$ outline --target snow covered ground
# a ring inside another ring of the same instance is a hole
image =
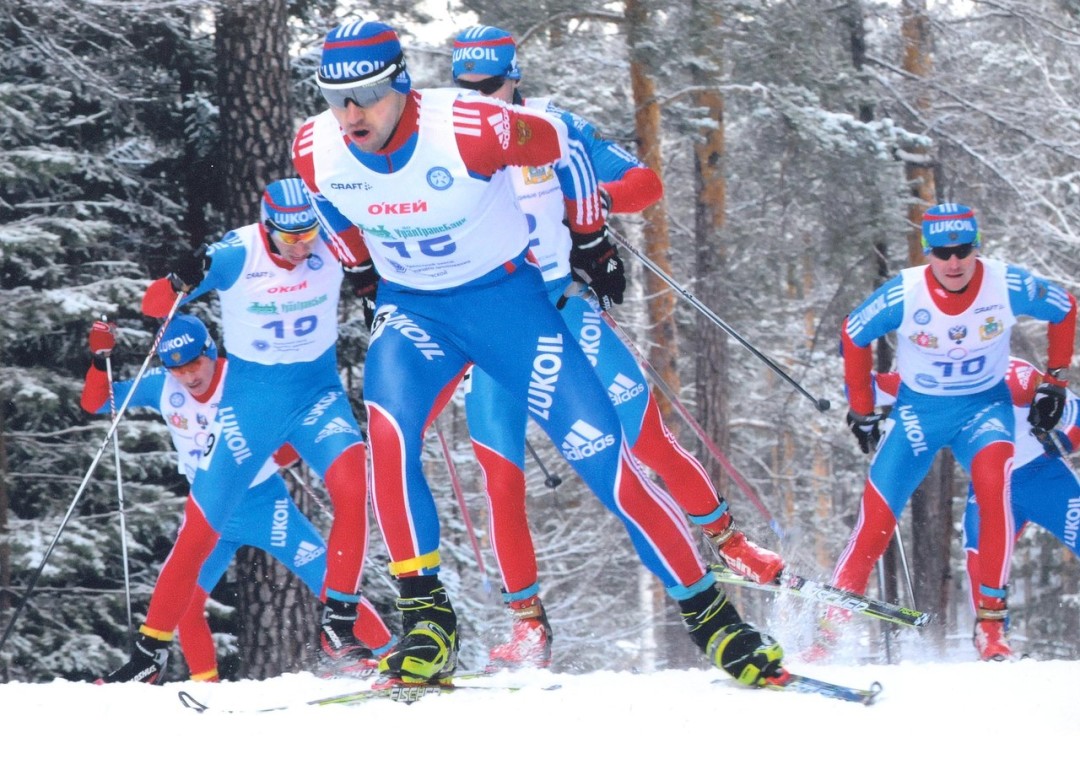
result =
[[[869,706],[836,701],[815,695],[746,689],[717,671],[703,669],[640,674],[604,672],[576,675],[541,672],[506,673],[474,682],[474,688],[406,704],[380,700],[353,705],[305,706],[304,701],[367,687],[356,680],[321,680],[309,674],[287,675],[264,681],[103,685],[64,682],[0,685],[0,712],[5,756],[78,756],[84,753],[164,758],[201,756],[288,757],[504,757],[665,757],[726,759],[789,756],[869,758],[955,756],[960,752],[1000,757],[1021,751],[1028,757],[1074,751],[1080,736],[1080,661],[1026,661],[999,663],[976,662],[846,666],[806,665],[792,668],[806,675],[862,688],[877,680],[885,687],[876,704]],[[182,707],[178,692],[185,690],[212,708],[204,714]],[[480,685],[523,684],[522,690],[481,692]],[[260,713],[253,710],[288,704],[294,708]]]

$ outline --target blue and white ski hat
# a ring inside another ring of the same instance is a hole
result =
[[[316,77],[318,83],[328,85],[368,85],[393,75],[392,89],[407,95],[411,88],[411,78],[407,71],[402,48],[397,33],[388,25],[375,21],[355,21],[333,28],[324,38],[320,62]]]
[[[168,368],[175,368],[193,361],[204,354],[213,361],[217,359],[217,351],[216,344],[202,321],[195,316],[184,314],[175,314],[161,336],[157,350],[158,355],[163,365]]]
[[[945,203],[930,207],[924,212],[921,228],[924,253],[929,254],[932,248],[936,248],[969,244],[976,248],[980,246],[980,235],[976,218],[973,210],[963,204]]]
[[[273,182],[266,187],[261,201],[261,220],[268,229],[286,232],[301,232],[309,230],[317,226],[318,222],[311,205],[302,180],[298,178],[288,178]]]
[[[495,27],[479,25],[467,28],[457,34],[454,40],[452,59],[452,75],[455,80],[464,74],[481,74],[493,77],[501,76],[517,81],[522,77],[517,62],[515,40],[509,32]]]

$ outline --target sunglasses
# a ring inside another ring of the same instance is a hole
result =
[[[505,83],[508,78],[504,76],[495,76],[476,81],[467,81],[455,78],[454,82],[457,87],[479,92],[485,95],[491,95],[498,91]]]
[[[273,233],[280,242],[286,245],[293,245],[312,241],[318,236],[319,232],[318,226],[311,229],[297,232],[287,232],[275,229]]]
[[[958,260],[964,260],[973,253],[975,249],[973,244],[967,242],[967,244],[945,247],[937,247],[931,248],[930,254],[942,261],[948,261],[954,254]]]

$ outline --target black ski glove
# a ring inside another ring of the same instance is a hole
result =
[[[1066,403],[1066,392],[1064,387],[1050,382],[1043,382],[1037,388],[1029,409],[1028,420],[1033,429],[1037,433],[1049,431],[1058,424],[1064,412]]]
[[[603,310],[609,310],[613,305],[622,303],[626,282],[624,268],[617,249],[608,236],[605,228],[592,233],[579,233],[571,232],[572,244],[570,259],[573,277],[587,285],[594,291]]]
[[[849,410],[847,414],[847,423],[858,442],[860,448],[863,453],[871,453],[875,451],[881,436],[879,425],[885,416],[878,413],[862,415]]]
[[[365,327],[370,331],[374,320],[376,299],[379,277],[373,263],[369,262],[358,266],[345,268],[345,277],[354,294],[360,299],[364,312]]]
[[[180,255],[173,272],[168,275],[170,283],[176,292],[188,293],[195,289],[202,282],[209,267],[209,259],[207,255],[208,246],[204,243],[189,254]]]

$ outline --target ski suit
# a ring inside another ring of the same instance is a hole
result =
[[[289,464],[289,451],[283,451],[263,466],[222,530],[217,544],[199,572],[196,591],[177,628],[180,644],[193,681],[217,678],[217,658],[212,636],[204,611],[208,598],[241,546],[252,546],[271,554],[318,596],[321,591],[326,570],[326,545],[320,533],[294,502],[278,469],[278,463]],[[149,370],[132,392],[133,380],[113,381],[112,397],[122,404],[126,398],[129,409],[149,408],[159,412],[168,429],[177,455],[178,470],[191,484],[206,444],[212,420],[216,415],[228,369],[227,358],[218,358],[211,387],[203,397],[195,397],[163,367]],[[82,406],[88,413],[107,414],[110,410],[107,374],[91,365],[84,384]],[[365,598],[356,632],[372,650],[386,646],[393,637],[377,612]]]
[[[529,224],[529,248],[538,261],[551,303],[565,302],[559,311],[569,330],[584,351],[614,405],[633,456],[657,473],[678,504],[691,514],[691,520],[709,522],[719,517],[720,499],[703,467],[680,445],[666,426],[647,380],[632,353],[589,300],[579,297],[562,298],[572,283],[569,259],[571,240],[565,223],[561,189],[552,166],[514,167],[506,170],[511,174],[517,198]],[[527,598],[539,592],[535,551],[527,522],[525,494],[525,437],[529,410],[480,368],[474,368],[466,379],[466,414],[473,447],[484,475],[489,511],[491,541],[503,582],[503,600],[508,602]],[[527,98],[523,104],[563,120],[580,134],[582,146],[615,211],[637,212],[659,200],[663,190],[657,175],[619,146],[600,137],[591,123],[553,106],[548,98]]]
[[[623,521],[642,560],[675,598],[690,597],[713,585],[676,505],[646,478],[630,455],[616,411],[580,346],[549,299],[538,264],[529,249],[529,223],[519,208],[507,166],[552,166],[562,189],[570,230],[589,233],[603,224],[591,166],[561,120],[489,99],[464,96],[460,90],[412,90],[390,144],[377,154],[364,154],[344,139],[332,112],[326,111],[303,124],[294,142],[294,165],[312,193],[315,209],[347,262],[364,263],[368,252],[381,277],[365,370],[364,393],[371,447],[373,504],[397,577],[438,573],[440,532],[436,507],[420,464],[424,432],[447,401],[471,363],[483,369],[529,411],[599,498]],[[349,224],[363,230],[362,242]]]
[[[321,241],[302,265],[292,266],[272,258],[263,224],[252,224],[233,230],[209,248],[210,266],[202,282],[182,299],[185,303],[212,291],[218,291],[230,379],[223,389],[218,412],[210,427],[208,452],[200,459],[175,547],[162,568],[144,626],[160,632],[174,629],[194,588],[195,568],[201,567],[238,508],[236,493],[248,490],[266,459],[287,442],[324,481],[333,504],[334,519],[328,541],[327,566],[321,597],[357,603],[366,534],[366,445],[337,372],[338,302],[343,273],[340,265]],[[143,300],[144,314],[163,318],[174,296],[168,279],[154,281]]]
[[[979,258],[973,279],[963,292],[950,293],[935,285],[929,266],[907,268],[882,286],[847,317],[842,332],[846,383],[852,410],[862,415],[872,412],[870,342],[890,332],[897,331],[897,370],[900,380],[895,407],[883,426],[883,435],[870,467],[856,525],[833,573],[834,585],[864,593],[874,564],[886,548],[907,501],[927,473],[938,450],[948,445],[960,464],[971,474],[980,513],[978,593],[998,604],[1004,600],[1015,525],[1008,495],[1013,455],[1014,415],[1005,376],[1009,365],[1010,332],[1020,314],[1048,321],[1050,366],[1068,366],[1072,353],[1072,332],[1075,327],[1075,301],[1065,290],[1020,268],[994,260]]]

